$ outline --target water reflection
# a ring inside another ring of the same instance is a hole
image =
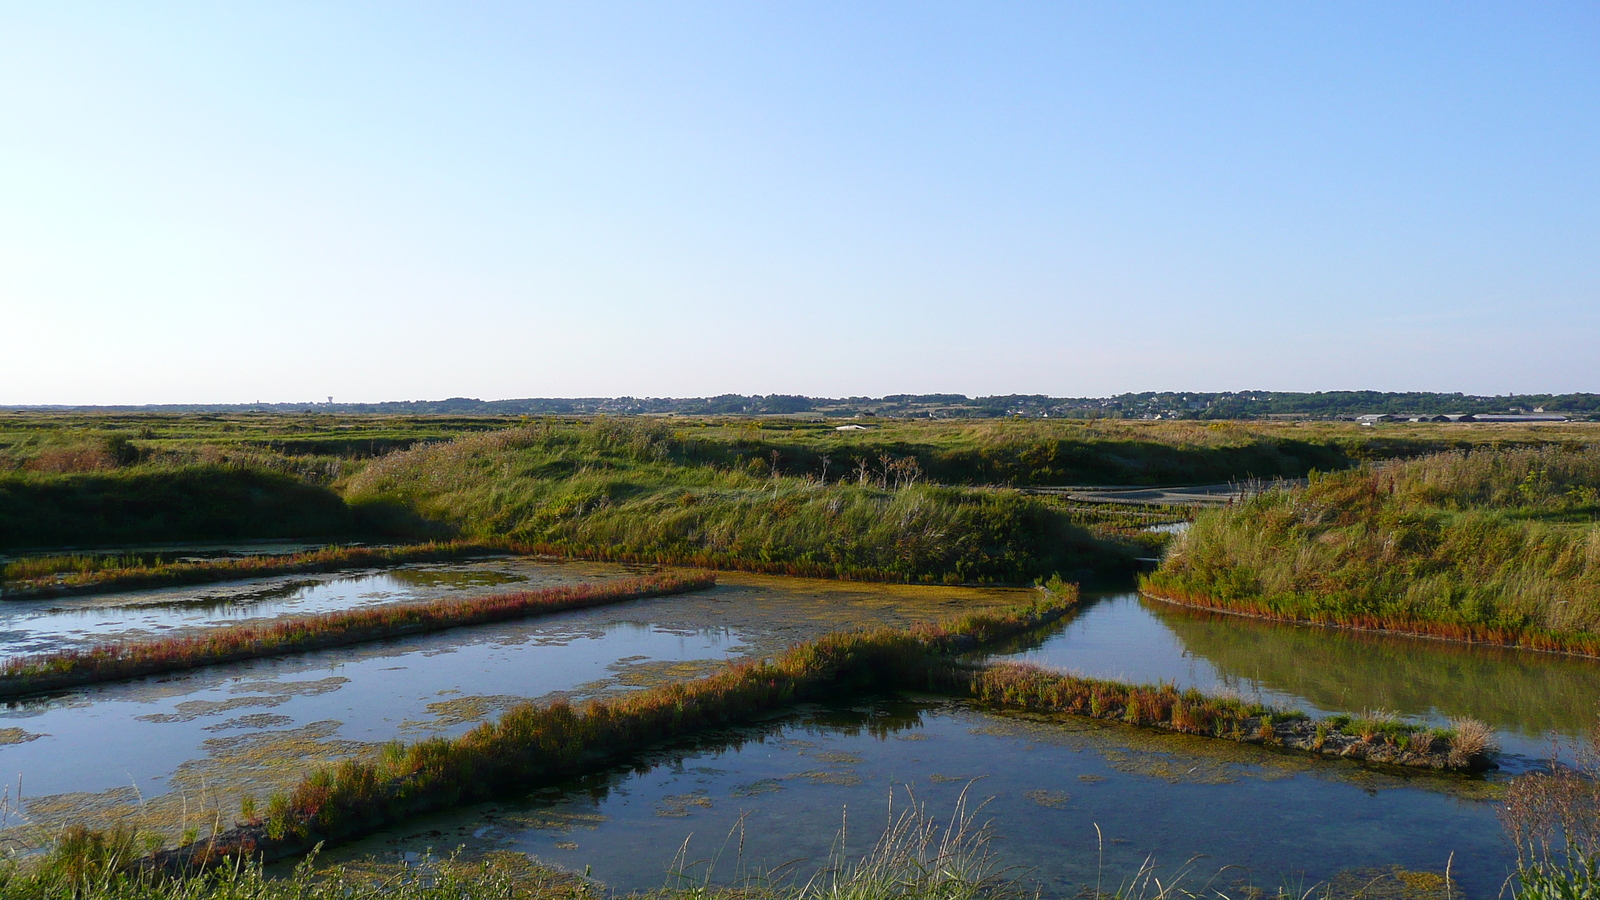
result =
[[[721,855],[710,875],[725,884],[743,873],[794,863],[793,874],[802,880],[826,862],[847,819],[845,854],[861,856],[882,831],[891,794],[905,804],[904,785],[937,816],[946,816],[968,784],[975,803],[990,798],[978,821],[993,820],[1003,862],[1022,871],[1049,896],[1075,896],[1097,879],[1096,824],[1105,835],[1106,876],[1114,883],[1152,853],[1172,869],[1199,853],[1202,882],[1225,863],[1245,868],[1225,873],[1217,887],[1244,878],[1263,888],[1328,881],[1351,869],[1386,865],[1441,872],[1454,851],[1454,874],[1470,896],[1493,896],[1510,862],[1491,805],[1452,789],[1471,785],[1435,778],[1403,779],[1344,764],[1329,765],[1254,749],[1093,723],[997,717],[955,704],[871,700],[840,707],[813,707],[753,728],[729,730],[631,761],[601,775],[548,788],[522,800],[485,805],[418,820],[335,852],[332,860],[408,858],[425,849],[515,850],[576,871],[588,870],[618,892],[660,887],[675,850],[688,838],[688,863]]]
[[[0,657],[59,651],[112,640],[156,639],[177,632],[236,624],[244,620],[314,614],[383,604],[426,601],[457,592],[490,593],[620,577],[622,570],[564,565],[542,560],[503,558],[465,562],[410,565],[398,568],[295,575],[139,591],[10,601],[0,604]]]
[[[1164,680],[1209,691],[1227,690],[1314,712],[1352,712],[1382,708],[1438,724],[1453,716],[1477,717],[1495,727],[1508,753],[1542,757],[1552,733],[1567,741],[1580,740],[1594,720],[1600,691],[1600,662],[1578,658],[1414,638],[1280,624],[1195,610],[1146,599],[1127,591],[1093,599],[1076,618],[1060,626],[1037,647],[1011,652],[1010,657],[1091,676],[1145,682]]]
[[[727,628],[673,629],[642,622],[569,615],[536,628],[524,623],[467,629],[396,642],[250,662],[90,688],[9,704],[0,721],[29,739],[0,748],[0,770],[8,781],[21,777],[28,788],[27,814],[37,820],[137,821],[165,831],[180,811],[218,808],[231,817],[242,794],[263,796],[299,781],[309,767],[369,751],[388,739],[457,735],[522,700],[561,692],[581,695],[632,689],[667,679],[703,676],[743,650],[740,634]]]
[[[262,797],[297,782],[311,766],[369,751],[381,741],[457,734],[520,701],[564,693],[581,699],[707,675],[736,656],[773,656],[788,646],[835,630],[925,621],[1033,596],[1027,591],[888,586],[727,574],[713,590],[615,604],[396,640],[226,665],[69,691],[4,705],[0,713],[0,782],[22,775],[29,789],[28,814],[46,821],[86,819],[107,823],[128,817],[172,833],[182,815],[203,819],[188,824],[210,827],[209,809],[231,818],[244,791]],[[627,568],[567,563],[544,571],[516,568],[529,579],[622,577]],[[475,577],[475,564],[450,564],[442,591]],[[498,560],[496,566],[524,565],[522,560]]]

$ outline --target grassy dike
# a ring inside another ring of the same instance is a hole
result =
[[[202,415],[0,413],[0,548],[117,547],[164,542],[258,539],[328,540],[465,540],[521,543],[567,556],[816,576],[926,583],[1024,583],[1054,571],[1077,577],[1132,572],[1151,551],[1147,535],[1131,534],[1132,517],[1119,524],[1015,489],[1031,485],[1201,483],[1301,475],[1315,468],[1340,470],[1366,458],[1409,457],[1446,448],[1591,440],[1587,426],[1543,430],[1441,426],[1364,429],[1344,423],[865,420],[867,431],[838,432],[833,422],[757,417],[477,417],[243,413]]]
[[[77,554],[26,557],[0,567],[0,599],[14,599],[137,590],[167,586],[197,584],[300,573],[327,572],[353,568],[395,566],[418,562],[443,561],[509,551],[505,545],[481,542],[450,541],[391,547],[328,546],[317,550],[285,554],[264,554],[201,560],[167,562],[160,553]]]
[[[705,589],[715,585],[714,574],[667,572],[603,583],[553,587],[540,590],[377,607],[277,619],[264,623],[214,628],[195,635],[162,640],[109,643],[87,649],[13,658],[0,665],[0,699],[105,681],[151,675],[216,664],[316,650],[625,601]]]
[[[340,538],[369,530],[330,488],[287,473],[243,465],[187,464],[139,465],[83,472],[0,472],[0,547],[112,546],[177,541],[218,541],[269,538]]]
[[[1410,767],[1446,770],[1472,770],[1488,767],[1491,745],[1488,727],[1471,720],[1459,720],[1447,729],[1414,726],[1390,718],[1335,716],[1314,723],[1303,712],[1282,710],[1233,698],[1209,697],[1194,689],[1180,691],[1170,684],[1134,685],[1062,674],[1026,665],[1001,664],[970,671],[952,669],[944,675],[945,688],[997,709],[1066,714],[1163,730],[1303,751],[1313,754]]]
[[[650,422],[599,421],[580,425],[543,424],[465,437],[379,458],[341,485],[347,501],[367,520],[469,540],[505,540],[563,556],[751,570],[769,573],[931,583],[1026,583],[1053,571],[1074,577],[1134,570],[1145,551],[1139,544],[1084,528],[1058,507],[1019,491],[929,484],[915,458],[882,456],[853,477],[837,464],[824,475],[789,467],[781,453],[741,461],[695,435]]]
[[[1153,597],[1215,610],[1281,620],[1387,631],[1600,657],[1600,447],[1550,447],[1512,450],[1478,449],[1318,476],[1306,488],[1270,491],[1235,507],[1201,513],[1188,533],[1174,543],[1159,570],[1142,577],[1142,590]]]

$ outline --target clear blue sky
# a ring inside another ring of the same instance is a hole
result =
[[[1131,390],[1460,390],[1477,393],[1600,390],[1600,5],[1590,3],[726,4],[8,2],[0,15],[0,403],[115,403],[471,397],[936,392],[1098,395]]]

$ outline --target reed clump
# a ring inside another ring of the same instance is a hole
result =
[[[1064,674],[1029,665],[998,664],[971,671],[952,667],[943,674],[949,686],[993,707],[1034,712],[1062,713],[1208,737],[1285,747],[1325,755],[1413,767],[1441,769],[1473,769],[1488,766],[1492,743],[1486,725],[1458,722],[1450,729],[1435,729],[1401,722],[1393,717],[1375,713],[1363,717],[1333,716],[1314,723],[1303,711],[1280,709],[1236,698],[1208,696],[1195,689],[1180,690],[1171,684],[1131,685]]]
[[[99,835],[78,830],[64,834],[44,857],[0,863],[0,895],[12,900],[289,900],[565,900],[598,900],[600,892],[586,880],[501,853],[473,863],[455,858],[425,858],[422,862],[378,873],[339,868],[319,870],[308,860],[287,877],[269,874],[258,860],[240,859],[229,865],[180,873],[157,873],[138,866],[138,853],[129,851],[124,835]]]
[[[715,575],[704,572],[665,572],[608,582],[552,587],[538,590],[348,610],[211,629],[195,635],[152,641],[132,641],[103,644],[86,649],[12,658],[0,665],[0,698],[83,684],[146,675],[226,662],[286,654],[598,605],[709,588],[715,584]]]
[[[1600,719],[1591,726],[1588,745],[1579,749],[1573,764],[1564,764],[1554,748],[1548,770],[1531,772],[1512,779],[1499,814],[1504,830],[1517,851],[1517,870],[1509,885],[1515,900],[1570,900],[1600,896],[1600,755],[1595,748],[1600,745]]]
[[[284,554],[258,554],[210,559],[166,559],[166,554],[127,552],[105,554],[83,553],[31,556],[18,559],[0,566],[0,596],[9,599],[139,589],[170,585],[193,584],[298,573],[332,571],[349,568],[391,566],[430,561],[449,560],[507,550],[503,545],[485,542],[447,541],[395,547],[328,546],[316,550]]]
[[[1191,529],[1173,544],[1160,569],[1143,578],[1143,589],[1152,596],[1192,605],[1271,618],[1403,632],[1450,639],[1600,656],[1600,447],[1571,447],[1462,451],[1316,477],[1304,488],[1271,490],[1232,508],[1200,513]]]

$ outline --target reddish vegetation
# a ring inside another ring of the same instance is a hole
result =
[[[111,643],[87,649],[11,659],[0,666],[0,696],[10,696],[86,683],[152,674],[224,662],[292,653],[553,612],[707,588],[716,583],[711,573],[660,573],[604,583],[555,587],[532,591],[352,610],[213,629],[196,635],[157,641]]]
[[[1210,737],[1291,748],[1320,754],[1421,768],[1446,769],[1475,769],[1488,765],[1489,741],[1476,733],[1487,729],[1479,723],[1458,722],[1458,730],[1437,730],[1390,720],[1360,719],[1338,716],[1314,723],[1302,712],[1280,710],[1236,699],[1208,697],[1193,688],[1182,692],[1171,684],[1131,685],[1067,675],[1025,665],[1001,664],[973,671],[956,669],[946,674],[951,689],[967,692],[981,702],[1005,708],[1076,715]]]
[[[1211,736],[1228,736],[1240,730],[1248,722],[1272,711],[1266,706],[1234,699],[1208,698],[1196,690],[1180,691],[1170,684],[1133,686],[1057,673],[1031,666],[1004,664],[973,671],[954,670],[952,687],[964,689],[980,701],[1009,708],[1066,713]]]
[[[1220,600],[1202,591],[1171,584],[1158,573],[1141,578],[1141,592],[1158,600],[1225,613],[1285,622],[1394,633],[1423,637],[1600,658],[1600,635],[1584,633],[1560,633],[1530,627],[1510,628],[1348,612],[1325,612],[1304,616],[1289,614],[1272,608],[1266,603],[1243,598]]]

